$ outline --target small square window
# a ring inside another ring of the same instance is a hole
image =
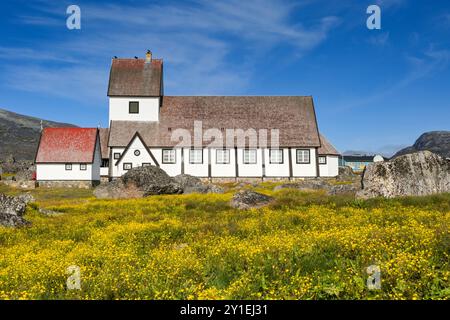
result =
[[[310,150],[304,149],[297,149],[296,152],[296,160],[297,164],[309,164],[310,162]]]
[[[283,150],[279,149],[270,149],[270,154],[269,156],[271,165],[272,164],[282,164],[283,162]]]
[[[129,104],[129,113],[132,114],[138,114],[139,112],[139,102],[135,101],[130,101]]]
[[[228,149],[217,149],[216,152],[216,163],[219,164],[229,164],[230,162],[230,150]]]
[[[80,164],[80,171],[86,171],[87,169],[87,165],[85,164]]]
[[[121,153],[114,153],[114,159],[119,159],[121,155]]]
[[[102,162],[101,167],[109,167],[109,159],[102,159]]]
[[[256,149],[244,149],[243,152],[243,160],[244,164],[256,164],[257,162],[257,153]]]
[[[172,164],[176,163],[176,151],[173,149],[164,149],[162,152],[162,163],[167,164]]]
[[[326,161],[326,156],[319,156],[318,158],[319,164],[324,164],[328,163]]]
[[[124,163],[123,166],[123,170],[128,170],[132,169],[132,163]]]
[[[72,170],[72,164],[65,164],[65,170],[69,171]]]
[[[203,150],[201,149],[191,149],[190,151],[189,158],[189,162],[192,164],[202,164],[203,162]]]

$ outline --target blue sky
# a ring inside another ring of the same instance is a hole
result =
[[[155,57],[165,59],[165,95],[310,95],[314,97],[320,129],[340,151],[352,149],[389,153],[412,143],[423,132],[433,130],[450,130],[450,2],[446,0],[351,0],[333,1],[329,0],[279,1],[272,0],[188,1],[38,1],[2,1],[0,25],[0,108],[57,121],[69,122],[82,126],[107,126],[108,106],[106,93],[110,65],[112,56],[127,57],[144,56],[146,50],[151,49]],[[366,9],[371,3],[381,6],[382,21],[381,30],[369,30],[366,26]],[[81,30],[66,29],[66,9],[71,3],[81,7]]]

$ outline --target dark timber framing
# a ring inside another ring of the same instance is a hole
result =
[[[319,177],[320,176],[320,172],[318,160],[318,155],[319,157],[318,152],[319,154],[318,149],[320,148],[316,147],[315,150],[316,167],[316,177]]]
[[[208,148],[208,177],[211,181],[212,176],[212,172],[211,159],[211,148]]]
[[[237,147],[233,148],[235,149],[235,172],[236,180],[239,176],[239,172],[238,161],[238,151]]]
[[[184,174],[185,173],[184,162],[184,148],[181,148],[181,174]]]
[[[262,178],[264,179],[266,176],[265,158],[265,149],[263,148],[261,149],[262,155]]]
[[[288,149],[289,165],[289,179],[292,179],[293,178],[293,174],[292,157],[292,148],[289,147]]]

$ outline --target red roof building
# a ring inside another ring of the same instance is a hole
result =
[[[38,163],[93,163],[98,133],[98,129],[94,128],[44,128],[41,135],[35,162]]]

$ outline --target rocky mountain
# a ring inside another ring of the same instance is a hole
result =
[[[2,109],[0,109],[0,161],[4,161],[11,155],[17,160],[34,160],[35,155],[40,135],[41,119],[33,117],[22,115]],[[42,120],[43,127],[75,127],[75,125]]]
[[[395,157],[420,151],[424,151],[427,150],[437,154],[445,158],[450,158],[450,131],[430,131],[432,132],[427,132],[421,135],[412,146],[403,149],[397,152],[394,156]]]

